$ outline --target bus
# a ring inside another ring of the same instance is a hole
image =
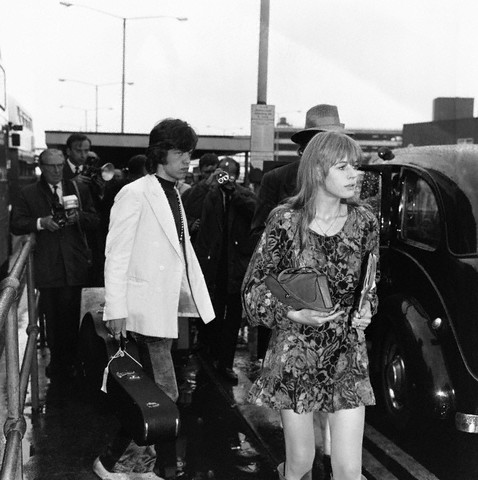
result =
[[[7,174],[9,193],[9,203],[13,204],[21,188],[36,179],[35,170],[36,163],[35,150],[35,142],[32,117],[19,102],[16,98],[7,94],[8,122],[10,131],[8,145]]]
[[[35,166],[36,162],[34,154],[35,150],[33,126],[32,118],[19,102],[7,93],[7,82],[5,70],[0,56],[0,280],[7,275],[9,266],[9,259],[13,249],[9,226],[9,216],[12,204],[22,186],[36,180]]]
[[[0,278],[3,278],[8,271],[9,245],[9,211],[8,188],[7,167],[9,132],[6,87],[6,77],[4,69],[0,58]]]

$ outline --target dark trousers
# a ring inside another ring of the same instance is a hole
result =
[[[205,325],[206,333],[206,341],[210,349],[211,354],[218,362],[222,366],[228,368],[232,368],[237,344],[238,335],[242,321],[242,311],[241,296],[240,292],[234,293],[227,293],[227,285],[220,284],[213,295],[213,305],[216,317],[213,321]]]
[[[161,476],[168,476],[164,473],[176,471],[176,438],[155,445],[156,459],[152,458],[151,449],[139,447],[132,447],[133,439],[122,427],[116,436],[107,448],[106,454],[101,456],[101,462],[108,471],[131,471],[142,472],[149,471],[147,464],[155,462],[154,471]],[[145,372],[154,380],[173,401],[177,401],[179,395],[171,352],[172,339],[152,337],[131,333],[137,344],[141,363]],[[127,450],[132,451],[131,458],[124,458],[128,455]]]
[[[81,293],[81,287],[77,286],[62,286],[64,287],[46,288],[40,288],[40,312],[44,315],[46,322],[46,335],[51,357],[50,365],[54,368],[59,370],[73,366],[77,359],[78,338],[80,319]]]

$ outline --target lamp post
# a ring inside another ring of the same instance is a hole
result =
[[[187,21],[188,17],[179,17],[167,15],[148,16],[132,17],[124,17],[92,7],[71,2],[61,1],[59,3],[66,7],[72,7],[84,8],[102,14],[122,20],[123,26],[122,49],[122,79],[121,83],[122,87],[121,119],[121,133],[124,133],[124,121],[125,99],[125,86],[126,56],[126,24],[128,20],[140,20],[164,18],[174,19],[178,21]]]
[[[62,109],[66,108],[84,111],[85,119],[85,131],[88,131],[88,111],[92,111],[92,109],[86,109],[82,107],[73,106],[67,105],[59,105],[59,108]],[[113,110],[113,107],[105,107],[102,109]],[[96,115],[98,111],[98,108],[96,108]],[[96,132],[97,130],[97,126],[99,125],[96,125]]]
[[[120,82],[105,83],[99,84],[92,83],[84,81],[64,78],[57,79],[61,82],[70,82],[82,84],[95,87],[95,132],[98,132],[98,91],[99,87],[114,85],[120,84]],[[127,85],[134,85],[134,82],[126,82]]]

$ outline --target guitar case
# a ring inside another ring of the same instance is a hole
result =
[[[108,403],[118,418],[123,427],[129,432],[137,445],[150,445],[175,438],[178,434],[179,428],[179,412],[176,405],[141,367],[140,357],[136,343],[129,336],[121,347],[107,329],[105,323],[102,319],[103,313],[100,304],[98,308],[90,310],[84,315],[81,323],[79,347],[80,361],[86,381],[94,389],[101,389],[104,382],[103,378],[105,369],[109,362],[106,383],[107,397]]]

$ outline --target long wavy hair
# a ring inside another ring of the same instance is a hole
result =
[[[337,163],[345,158],[351,165],[357,165],[361,161],[363,153],[359,144],[349,136],[338,132],[322,132],[315,135],[307,145],[300,160],[297,176],[297,185],[299,189],[297,194],[289,198],[282,204],[274,209],[271,213],[272,216],[278,209],[293,209],[299,213],[297,226],[299,230],[300,250],[304,249],[307,236],[308,228],[316,213],[315,201],[319,186],[323,186],[330,168]]]

